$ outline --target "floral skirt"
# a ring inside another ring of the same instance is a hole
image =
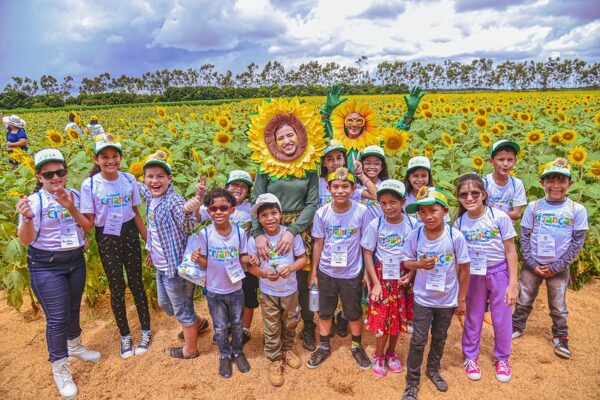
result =
[[[311,264],[312,244],[312,238],[311,233],[312,229],[312,225],[308,225],[310,226],[304,231],[300,233],[305,248],[305,252],[307,256],[307,265],[302,269],[305,271],[310,271],[312,263]],[[283,212],[281,224],[287,227],[295,222],[300,214],[300,212]]]

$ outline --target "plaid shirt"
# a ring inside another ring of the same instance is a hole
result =
[[[170,278],[177,276],[177,267],[181,263],[189,235],[191,235],[196,222],[195,213],[186,213],[182,210],[185,203],[184,198],[175,192],[173,185],[171,184],[154,210],[154,221],[156,225],[161,246],[165,254],[168,269],[167,276]],[[140,184],[140,191],[146,201],[146,216],[148,216],[149,206],[152,200],[152,194],[145,184]]]

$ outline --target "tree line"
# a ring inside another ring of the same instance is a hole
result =
[[[65,105],[91,105],[148,102],[305,95],[324,95],[327,87],[335,83],[346,85],[348,94],[375,94],[396,93],[414,85],[420,85],[426,90],[523,90],[532,89],[543,90],[565,88],[600,88],[600,63],[591,63],[577,59],[548,58],[544,61],[503,62],[496,65],[490,58],[473,59],[469,62],[447,60],[440,63],[408,62],[404,61],[380,62],[373,70],[368,67],[368,57],[362,56],[351,67],[332,62],[323,64],[317,61],[311,61],[294,68],[287,68],[278,61],[268,61],[262,68],[254,62],[248,65],[244,71],[235,74],[231,71],[219,72],[214,64],[204,64],[197,68],[162,70],[147,72],[138,77],[122,75],[117,77],[105,72],[93,77],[83,77],[77,89],[78,95],[74,98],[75,82],[73,76],[65,76],[60,80],[50,75],[43,75],[37,80],[27,77],[13,76],[0,95],[0,108],[61,107]]]

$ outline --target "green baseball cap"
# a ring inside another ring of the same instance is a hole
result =
[[[417,212],[420,205],[432,205],[436,203],[441,205],[446,208],[448,208],[448,201],[446,196],[441,190],[434,187],[427,187],[423,186],[418,192],[416,197],[417,201],[405,207],[408,214],[413,214]]]
[[[233,170],[229,173],[228,178],[226,184],[227,185],[233,182],[239,181],[244,183],[248,185],[250,189],[253,185],[252,178],[249,173],[243,170]]]
[[[503,139],[496,142],[492,144],[490,154],[490,158],[493,158],[496,153],[503,148],[510,148],[514,150],[516,155],[520,152],[520,147],[516,142]]]

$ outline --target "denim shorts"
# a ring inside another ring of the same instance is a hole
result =
[[[181,325],[186,326],[191,326],[199,319],[194,309],[194,292],[197,285],[179,276],[171,278],[161,271],[157,271],[156,275],[157,283],[157,293],[159,306],[170,316],[175,316]]]

